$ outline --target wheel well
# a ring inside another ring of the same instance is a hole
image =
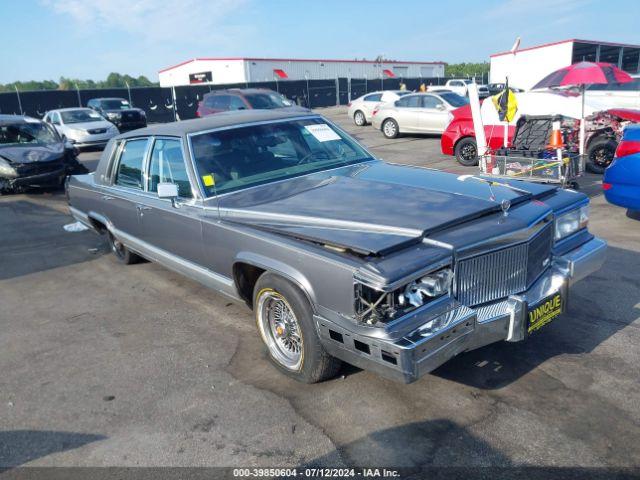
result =
[[[98,220],[90,216],[87,218],[93,227],[98,233],[103,234],[107,232],[108,230],[105,224]]]
[[[237,262],[233,267],[233,278],[238,292],[240,296],[250,308],[253,308],[253,290],[258,278],[266,271],[263,269],[247,263]]]
[[[467,135],[460,138],[453,144],[454,153],[456,148],[460,142],[466,139],[471,139],[475,140],[475,137],[470,135]]]

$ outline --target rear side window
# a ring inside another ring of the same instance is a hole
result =
[[[229,95],[214,95],[206,98],[205,104],[207,107],[218,110],[228,110],[229,106]]]
[[[364,97],[364,101],[368,101],[377,102],[381,101],[382,95],[383,94],[372,94]]]
[[[188,176],[184,160],[180,141],[172,139],[157,139],[154,144],[150,162],[149,177],[149,186],[148,190],[151,192],[157,192],[157,187],[159,183],[172,183],[177,185],[179,196],[183,198],[192,198],[191,185]]]
[[[413,96],[406,96],[402,98],[396,102],[396,106],[403,107],[410,107],[414,108],[422,106],[421,105],[420,96],[415,95]]]
[[[229,101],[229,110],[239,110],[246,109],[247,107],[243,100],[240,97],[236,96],[230,96]]]
[[[143,169],[144,157],[148,141],[147,139],[128,140],[123,146],[120,155],[118,165],[116,172],[115,184],[123,187],[141,190],[143,189]]]
[[[442,105],[442,102],[437,98],[433,96],[428,95],[423,97],[422,96],[422,101],[423,105],[422,106],[429,109],[434,109],[438,107],[438,105]]]

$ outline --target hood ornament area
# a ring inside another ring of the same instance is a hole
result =
[[[457,180],[463,182],[470,179],[483,183],[485,183],[488,185],[490,192],[489,200],[495,202],[496,202],[496,197],[492,187],[497,186],[505,187],[522,194],[529,194],[531,193],[523,189],[518,188],[506,183],[497,182],[473,175],[458,175]],[[508,216],[508,211],[511,206],[511,201],[508,199],[502,199],[500,202],[500,206],[505,217]]]
[[[505,217],[508,216],[508,211],[511,205],[511,204],[510,200],[506,199],[503,199],[500,204],[503,214]]]

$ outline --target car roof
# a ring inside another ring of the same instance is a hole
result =
[[[252,94],[259,93],[272,92],[277,93],[270,89],[266,88],[231,88],[218,90],[206,93],[204,96],[209,96],[219,94],[227,94],[231,93],[236,94]]]
[[[244,124],[282,120],[304,117],[307,118],[318,117],[318,114],[311,112],[306,112],[298,110],[292,111],[285,109],[262,110],[256,109],[227,111],[204,117],[190,120],[160,124],[156,124],[140,129],[135,130],[122,134],[117,138],[128,138],[140,136],[160,135],[175,136],[182,136],[203,131],[226,127],[240,126]]]
[[[117,101],[123,100],[128,101],[128,100],[122,97],[98,97],[90,99],[90,101],[93,100],[103,101],[104,100],[119,100]]]
[[[5,114],[0,114],[0,126],[31,123],[41,123],[41,120],[31,117],[21,115]]]
[[[90,108],[86,107],[70,107],[68,108],[54,109],[47,112],[48,113],[57,112],[61,112],[79,110],[91,110]]]

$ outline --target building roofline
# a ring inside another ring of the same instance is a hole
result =
[[[579,39],[569,39],[553,42],[543,44],[525,48],[519,49],[516,52],[516,54],[526,51],[549,47],[561,44],[574,42],[578,42],[594,44],[616,46],[638,48],[640,48],[640,45],[610,42]],[[506,55],[512,54],[512,51],[504,51],[499,53],[491,54],[490,58]]]
[[[269,61],[302,62],[345,63],[385,64],[407,64],[430,65],[446,65],[446,62],[440,61],[432,61],[428,62],[420,61],[410,61],[384,60],[380,62],[373,60],[358,60],[336,59],[305,59],[283,58],[269,58],[247,57],[200,57],[184,61],[175,65],[164,68],[157,72],[160,73],[197,61]]]

